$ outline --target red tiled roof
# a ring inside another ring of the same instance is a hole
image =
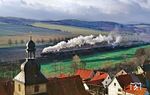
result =
[[[53,78],[49,79],[48,85],[47,86],[48,90],[48,94],[51,95],[89,95],[87,91],[85,89],[83,85],[82,80],[80,77],[81,76],[69,76],[71,77],[59,78]]]
[[[90,81],[86,82],[87,84],[98,85],[102,85],[102,81],[103,81],[107,78],[108,74],[103,72],[97,72],[95,75]]]
[[[80,77],[84,80],[92,78],[92,77],[94,73],[94,71],[92,70],[80,69],[78,69],[75,74],[76,75],[80,75]]]
[[[89,85],[102,85],[103,80],[95,80],[91,81],[87,81],[86,84]]]
[[[93,78],[92,77],[92,81],[97,80],[102,80],[107,78],[108,74],[104,72],[97,72]]]
[[[147,90],[146,88],[142,88],[140,89],[140,88],[135,89],[135,86],[132,85],[129,85],[125,89],[124,91],[131,94],[134,94],[134,95],[145,95],[146,92]],[[135,89],[135,90],[134,89]]]
[[[60,78],[64,78],[69,76],[65,74],[61,74],[57,77]]]

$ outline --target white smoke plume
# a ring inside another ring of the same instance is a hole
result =
[[[103,35],[99,34],[99,36],[95,37],[94,36],[94,35],[85,36],[81,36],[81,35],[72,39],[68,40],[67,42],[63,41],[62,41],[57,44],[53,46],[51,46],[44,48],[42,52],[54,52],[62,50],[60,49],[69,48],[76,47],[80,47],[86,44],[93,45],[97,43],[101,43],[105,41],[106,42],[109,44],[116,44],[121,42],[122,37],[119,35],[118,34],[116,35],[110,33],[108,36]]]
[[[150,35],[145,33],[132,33],[128,32],[130,33],[124,32],[126,33],[111,32],[110,34],[106,36],[107,35],[103,35],[99,34],[98,36],[91,35],[87,36],[81,36],[81,35],[72,39],[71,39],[67,41],[62,41],[57,44],[53,46],[51,46],[44,48],[42,52],[44,53],[49,52],[56,52],[61,50],[61,49],[77,47],[80,47],[87,44],[89,45],[93,45],[99,43],[99,44],[103,42],[108,42],[106,43],[113,45],[111,46],[115,46],[122,42],[123,44],[124,42],[126,43],[130,42],[129,43],[136,41],[139,42],[144,42],[149,43],[150,41]]]

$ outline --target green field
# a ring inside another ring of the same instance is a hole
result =
[[[33,25],[33,26],[42,28],[55,29],[56,29],[67,32],[77,35],[81,35],[80,34],[84,35],[88,35],[95,34],[96,35],[100,33],[104,34],[108,34],[105,32],[104,32],[96,30],[85,28],[77,27],[62,25],[51,24],[41,23],[35,23],[31,25]]]
[[[150,47],[150,45],[145,45],[147,46],[142,46],[128,49],[122,50],[111,51],[111,52],[100,53],[93,55],[89,56],[81,57],[81,60],[86,62],[87,63],[86,68],[91,69],[97,69],[103,66],[108,65],[114,66],[114,64],[117,64],[122,62],[126,60],[128,60],[133,57],[137,49],[141,48]],[[57,62],[50,62],[46,64],[43,64],[42,67],[42,72],[47,76],[62,73],[60,72],[65,73],[71,72],[71,68],[69,67],[71,67],[72,59],[68,60],[65,60]],[[127,57],[127,59],[124,59],[124,55],[128,56]]]

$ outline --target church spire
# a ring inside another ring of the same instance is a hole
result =
[[[32,39],[32,36],[30,36],[30,40],[27,42],[26,47],[27,59],[34,59],[35,57],[35,50],[36,52],[35,44]]]
[[[37,60],[35,58],[35,53],[36,49],[35,48],[35,44],[32,40],[32,36],[30,36],[30,40],[27,42],[26,47],[27,58],[25,62],[21,65],[21,70],[19,74],[13,79],[14,81],[14,95],[48,95],[47,92],[47,84],[48,80],[47,79],[42,73],[40,70],[41,69],[40,64],[38,64]]]

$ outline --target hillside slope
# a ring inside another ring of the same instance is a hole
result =
[[[98,30],[105,31],[109,31],[107,32],[111,31],[116,30],[116,29],[121,32],[123,31],[134,32],[142,32],[149,33],[150,31],[149,32],[150,28],[150,24],[143,24],[145,23],[139,24],[123,24],[114,22],[106,21],[88,21],[72,20],[62,20],[58,21],[43,21],[41,22],[52,24],[65,25],[72,26],[81,27],[93,29]]]

